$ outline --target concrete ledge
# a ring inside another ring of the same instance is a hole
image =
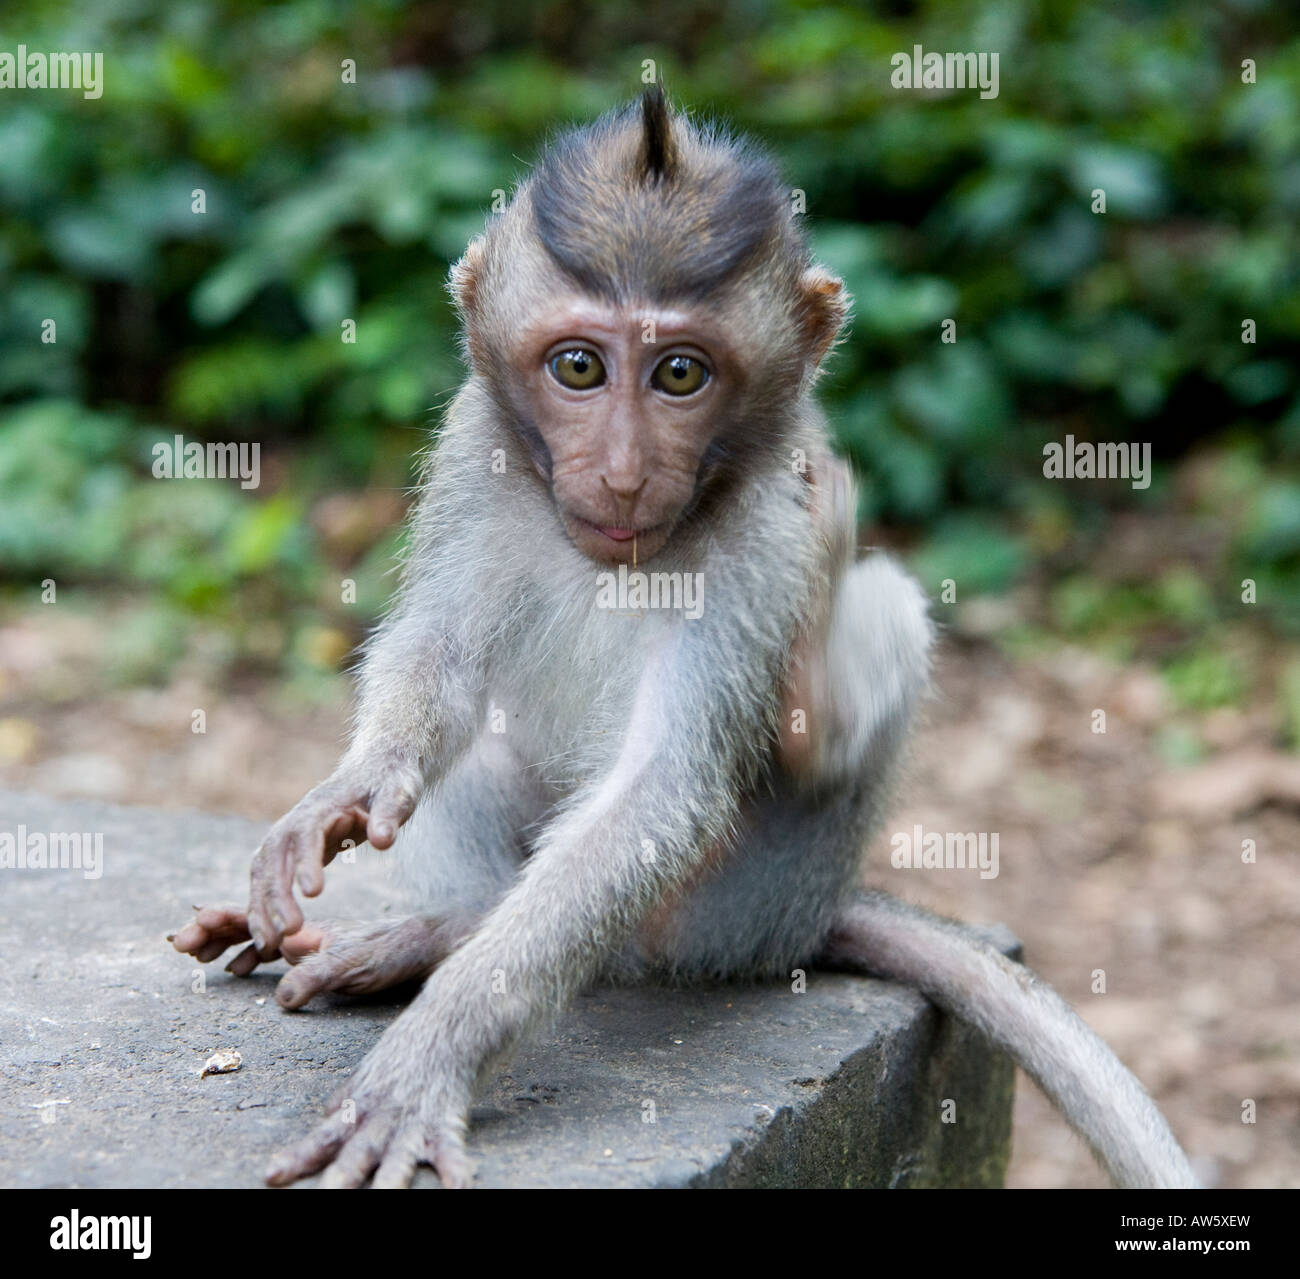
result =
[[[191,904],[243,900],[248,860],[264,829],[237,819],[120,808],[0,792],[0,833],[77,831],[103,835],[104,865],[98,880],[74,870],[0,869],[0,1004],[4,1025],[0,1095],[0,1185],[8,1187],[252,1187],[274,1148],[301,1135],[395,1014],[394,1001],[328,1000],[300,1014],[282,1014],[271,995],[281,964],[243,981],[200,968],[173,952],[163,936],[185,922]],[[908,990],[856,977],[812,972],[799,996],[785,986],[603,991],[589,995],[520,1057],[475,1108],[471,1146],[480,1185],[498,1187],[792,1187],[997,1186],[1008,1155],[1013,1074],[1009,1061]],[[365,850],[361,863],[334,871],[314,914],[350,918],[394,909],[377,856]],[[238,1049],[244,1061],[239,1072],[199,1079],[201,1063],[217,1049]],[[988,934],[1010,954],[1018,944],[1001,928]],[[955,1102],[955,1123],[941,1122],[944,1099]]]

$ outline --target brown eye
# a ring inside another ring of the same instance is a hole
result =
[[[591,389],[605,382],[605,372],[603,364],[595,352],[585,348],[571,348],[560,352],[550,359],[549,367],[552,374],[563,386],[577,390]]]
[[[686,355],[672,355],[657,364],[651,378],[652,385],[670,395],[683,396],[692,394],[705,385],[709,377],[708,370],[700,361]]]

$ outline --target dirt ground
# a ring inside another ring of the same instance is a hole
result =
[[[1261,753],[1261,720],[1245,712],[1220,712],[1204,724],[1216,754],[1195,770],[1167,768],[1152,744],[1168,713],[1159,675],[1141,666],[1111,664],[1068,647],[1012,661],[992,642],[955,627],[945,637],[936,673],[936,691],[915,745],[910,776],[869,856],[869,882],[970,922],[1005,921],[1024,941],[1027,958],[1105,1037],[1152,1091],[1208,1184],[1230,1187],[1300,1186],[1300,873],[1300,802],[1292,758]],[[273,819],[331,769],[345,730],[347,683],[327,710],[296,707],[255,681],[236,693],[207,687],[198,658],[168,687],[105,693],[96,688],[94,661],[101,621],[59,607],[11,617],[0,629],[0,787]],[[1026,1080],[1018,1091],[1010,1187],[1104,1185],[1087,1151]],[[890,837],[920,824],[926,831],[998,834],[999,874],[986,880],[973,870],[895,869],[890,864]],[[193,709],[206,708],[207,732],[190,732]],[[1093,732],[1096,709],[1106,710],[1106,733]],[[1243,862],[1243,840],[1255,840],[1256,860]],[[1242,1122],[1247,1102],[1254,1102],[1254,1123]]]

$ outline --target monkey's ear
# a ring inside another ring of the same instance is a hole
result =
[[[467,322],[476,312],[477,293],[484,256],[483,238],[479,236],[471,241],[461,259],[451,267],[449,283],[454,302]]]
[[[802,319],[809,352],[809,361],[812,368],[817,368],[826,356],[848,317],[851,299],[841,280],[818,265],[804,270],[800,280],[802,299]]]

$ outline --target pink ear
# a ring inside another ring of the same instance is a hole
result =
[[[452,266],[449,278],[449,287],[456,307],[460,315],[465,337],[466,348],[471,364],[480,367],[482,354],[478,331],[478,292],[484,264],[484,250],[482,237],[477,237],[469,243],[462,258]]]
[[[809,344],[810,361],[814,368],[821,364],[848,317],[850,300],[841,280],[817,265],[803,271],[800,282],[803,299],[805,333]]]
[[[450,287],[455,303],[465,320],[469,321],[476,308],[477,290],[484,254],[482,237],[477,237],[469,243],[462,258],[452,266],[450,274]]]

